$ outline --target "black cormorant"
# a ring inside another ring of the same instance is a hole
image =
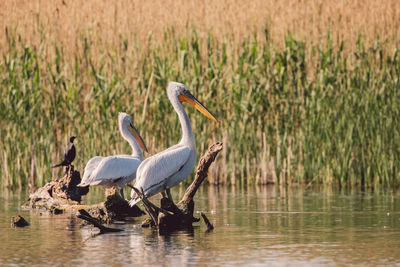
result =
[[[53,168],[61,166],[71,166],[72,161],[75,159],[76,153],[75,147],[73,143],[76,136],[72,136],[71,138],[70,136],[70,141],[67,145],[64,151],[64,160],[60,163],[53,166],[51,167]]]

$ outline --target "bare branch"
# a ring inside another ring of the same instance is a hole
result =
[[[111,228],[103,226],[99,221],[91,216],[86,210],[82,209],[80,209],[78,214],[77,217],[86,221],[90,223],[95,227],[96,227],[100,230],[100,234],[103,234],[109,232],[117,232],[124,231],[121,229]]]
[[[214,227],[210,222],[206,216],[202,211],[201,214],[201,215],[204,221],[207,226],[207,228],[206,232],[211,232],[214,228]]]
[[[189,202],[194,199],[193,198],[202,182],[207,178],[208,174],[208,170],[211,164],[215,159],[218,153],[222,150],[223,146],[222,142],[217,142],[210,146],[210,147],[206,153],[199,161],[198,166],[196,171],[196,175],[194,180],[190,186],[187,189],[184,196],[180,202]]]

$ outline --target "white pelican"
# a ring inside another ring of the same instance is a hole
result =
[[[158,193],[162,193],[165,189],[171,201],[172,199],[170,192],[170,188],[178,184],[186,178],[192,171],[195,164],[196,156],[195,138],[191,126],[189,118],[182,105],[182,102],[187,102],[196,108],[205,115],[214,121],[219,122],[189,91],[183,84],[175,82],[170,82],[167,89],[168,97],[179,118],[182,128],[182,138],[179,143],[163,151],[144,160],[139,167],[137,171],[137,178],[134,187],[140,190],[143,189],[145,196],[150,197]],[[134,190],[132,190],[130,203],[131,207],[141,200]]]
[[[121,112],[118,117],[119,127],[121,134],[124,139],[128,141],[133,151],[132,155],[118,155],[105,157],[99,156],[94,157],[89,160],[85,168],[83,177],[81,182],[78,186],[84,187],[90,185],[101,185],[105,187],[119,187],[122,198],[124,199],[123,190],[124,185],[136,178],[136,171],[143,159],[143,154],[140,148],[147,152],[148,151],[144,142],[135,127],[133,126],[132,121],[129,115]]]

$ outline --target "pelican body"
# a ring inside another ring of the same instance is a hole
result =
[[[168,97],[174,109],[178,115],[182,130],[182,140],[177,144],[144,160],[139,167],[137,171],[137,178],[134,187],[141,191],[143,189],[145,197],[150,197],[158,193],[162,193],[165,189],[171,201],[170,188],[178,184],[188,177],[194,167],[196,159],[196,151],[195,140],[189,118],[183,107],[182,102],[187,102],[195,107],[206,116],[215,121],[219,122],[189,91],[183,84],[175,82],[170,82],[167,89]],[[134,190],[132,190],[130,203],[131,207],[141,200]]]
[[[118,119],[120,132],[124,139],[128,141],[132,149],[132,155],[118,155],[105,157],[99,156],[94,157],[89,160],[84,170],[84,174],[81,182],[78,186],[83,187],[93,185],[100,185],[106,187],[116,187],[120,188],[121,195],[124,199],[123,192],[123,187],[129,182],[136,178],[136,172],[138,167],[144,158],[141,149],[147,152],[147,149],[143,140],[134,126],[133,126],[132,121],[129,115],[125,113],[119,113]]]

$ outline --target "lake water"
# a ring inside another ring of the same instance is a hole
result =
[[[116,266],[124,265],[143,266],[251,266],[312,265],[316,266],[351,265],[400,265],[400,193],[392,190],[372,191],[368,192],[296,187],[287,189],[276,187],[255,187],[245,188],[204,186],[197,194],[195,210],[206,214],[215,227],[214,232],[206,233],[204,222],[196,223],[193,232],[179,232],[166,236],[159,235],[157,231],[140,227],[141,218],[127,223],[116,224],[112,226],[124,229],[123,232],[100,235],[94,235],[98,231],[90,226],[81,227],[81,221],[72,214],[52,215],[45,212],[20,210],[20,205],[27,199],[27,194],[4,191],[0,193],[0,266],[17,265],[56,265],[93,265]],[[30,222],[31,226],[23,228],[11,228],[11,217],[19,214]],[[100,189],[85,196],[85,202],[92,203],[103,199],[103,193]],[[175,200],[183,194],[183,188],[173,191]]]

